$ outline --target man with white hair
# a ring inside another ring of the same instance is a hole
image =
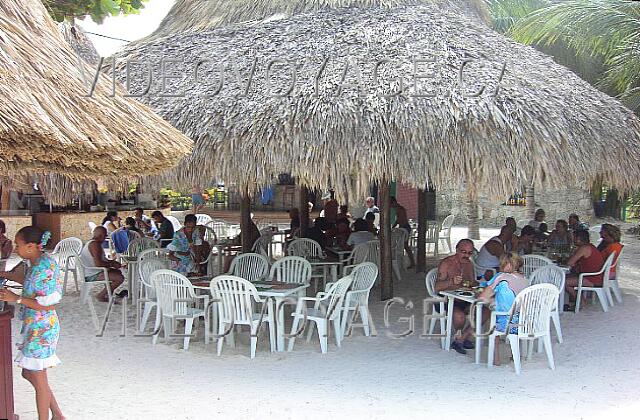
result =
[[[376,206],[375,205],[375,201],[374,197],[367,197],[366,202],[366,209],[364,214],[371,213],[378,213],[380,212],[378,207]]]

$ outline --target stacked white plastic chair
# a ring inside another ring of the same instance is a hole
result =
[[[552,264],[537,269],[532,274],[530,278],[530,285],[543,284],[552,284],[557,287],[559,294],[558,304],[557,307],[552,309],[551,316],[556,332],[558,342],[562,344],[563,340],[559,315],[564,305],[565,281],[565,272],[560,268]]]
[[[269,310],[264,314],[256,311],[257,305],[266,303],[260,298],[254,285],[245,279],[235,276],[223,275],[213,278],[210,283],[211,295],[218,300],[217,304],[218,314],[218,335],[227,337],[231,345],[235,347],[234,332],[234,327],[240,325],[248,325],[250,329],[250,349],[251,359],[255,357],[257,342],[257,335],[261,322],[269,322],[270,349],[275,352],[275,324],[272,318],[273,314]],[[219,357],[222,352],[224,337],[219,337],[217,341],[217,353]]]
[[[165,255],[160,254],[165,250],[147,250],[142,252],[139,256],[138,270],[141,284],[139,302],[143,303],[143,312],[138,331],[143,332],[146,328],[146,324],[151,313],[154,308],[156,309],[156,317],[153,332],[157,331],[161,323],[161,310],[158,303],[156,293],[153,285],[151,281],[151,274],[157,270],[169,268],[169,262]],[[153,336],[153,344],[157,341],[158,334]]]
[[[255,253],[238,254],[232,261],[229,270],[227,274],[245,279],[251,282],[262,280],[266,278],[269,272],[269,261],[265,256]]]
[[[210,221],[211,223],[212,219],[209,215],[205,214],[196,214],[196,218],[197,220],[196,224],[199,225],[204,225],[206,226]]]
[[[331,285],[326,292],[320,292],[314,297],[303,297],[298,299],[298,303],[295,311],[292,315],[294,319],[291,331],[291,335],[297,333],[300,322],[305,320],[305,309],[306,311],[306,320],[310,322],[307,331],[307,341],[310,341],[313,331],[313,325],[317,326],[322,354],[327,353],[328,347],[329,324],[333,323],[337,347],[340,347],[342,334],[341,329],[341,320],[342,306],[344,302],[345,296],[353,280],[351,276],[346,276]],[[288,351],[292,351],[295,343],[295,337],[289,339]],[[314,302],[313,309],[306,309],[307,302]]]
[[[203,299],[208,300],[209,295],[197,296],[191,283],[186,277],[172,270],[161,269],[154,271],[151,275],[151,281],[157,296],[157,300],[162,313],[162,327],[164,331],[165,340],[175,334],[175,323],[179,320],[184,320],[185,324],[183,344],[184,350],[188,349],[195,319],[204,318],[205,330],[205,343],[208,343],[209,337],[209,318],[206,314],[206,304],[204,309],[196,307],[196,300]]]
[[[581,305],[582,292],[591,292],[595,293],[599,300],[602,308],[604,312],[608,312],[609,307],[612,300],[609,277],[610,275],[610,268],[615,257],[616,253],[612,252],[606,260],[602,267],[598,272],[590,273],[581,273],[578,277],[578,285],[575,289],[577,290],[575,313],[579,312]],[[598,276],[602,274],[603,280],[602,287],[588,287],[583,284],[585,279],[589,280],[590,277]]]
[[[66,293],[67,284],[69,272],[73,273],[74,280],[76,288],[76,291],[79,291],[78,276],[75,264],[76,261],[74,257],[79,256],[83,247],[82,239],[71,237],[62,240],[57,243],[51,255],[51,256],[55,258],[62,271],[64,271],[63,293]]]
[[[350,273],[358,264],[365,262],[369,262],[373,263],[377,266],[379,266],[380,246],[379,240],[374,240],[359,244],[354,247],[348,260],[346,261],[347,265],[344,266],[343,271],[345,275]]]
[[[370,262],[365,262],[356,266],[350,275],[353,279],[352,283],[345,296],[343,307],[343,312],[341,315],[341,333],[343,337],[346,332],[347,324],[352,318],[351,312],[359,311],[360,316],[365,336],[370,336],[371,332],[370,330],[373,326],[372,318],[368,307],[370,291],[374,284],[378,276],[378,267],[374,264]]]
[[[549,265],[553,265],[553,261],[543,256],[537,255],[530,254],[522,256],[523,263],[521,271],[527,280],[531,281],[531,276],[533,272],[542,267]]]
[[[409,236],[409,232],[402,228],[394,228],[391,232],[392,260],[392,266],[398,280],[402,280],[401,272],[404,266],[404,246],[407,241]]]
[[[558,293],[557,287],[552,284],[537,284],[524,289],[518,294],[508,315],[508,319],[504,333],[495,329],[489,339],[488,366],[493,366],[496,336],[506,336],[512,351],[516,373],[520,375],[521,369],[520,346],[520,340],[525,340],[532,344],[535,339],[542,340],[550,369],[556,369],[551,345],[550,328],[551,311],[557,307]],[[494,324],[496,318],[492,318],[492,328]]]
[[[438,233],[438,241],[444,241],[447,245],[448,249],[447,253],[451,253],[453,250],[451,243],[451,233],[453,224],[455,219],[455,215],[449,214],[451,215],[446,216],[442,223]],[[438,248],[438,244],[436,244],[435,256],[437,256]]]
[[[610,275],[609,284],[611,291],[615,297],[618,303],[622,304],[622,294],[620,289],[618,280],[620,275],[620,260],[624,251],[624,247],[617,256],[614,260],[611,266],[610,274],[611,273],[615,270],[616,274],[615,278],[611,278],[611,274]],[[611,304],[614,302],[610,302]]]
[[[427,297],[432,300],[431,307],[429,313],[431,315],[439,314],[438,318],[431,318],[429,322],[429,328],[428,333],[433,334],[435,330],[436,322],[439,322],[440,334],[445,335],[447,330],[446,325],[446,311],[447,299],[441,296],[436,292],[435,285],[437,280],[438,270],[437,268],[432,268],[427,274],[425,280],[425,284],[427,291]],[[444,350],[445,344],[445,339],[444,335],[441,339],[441,346]]]

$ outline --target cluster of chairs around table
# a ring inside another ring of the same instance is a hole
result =
[[[522,272],[530,285],[518,294],[509,312],[492,311],[488,332],[484,337],[488,342],[488,366],[493,366],[495,337],[505,338],[509,343],[512,351],[516,373],[521,372],[520,349],[520,342],[531,343],[528,347],[527,358],[531,358],[534,340],[538,340],[538,353],[545,349],[550,369],[556,369],[551,344],[551,324],[553,324],[558,343],[563,343],[560,316],[563,312],[565,291],[565,277],[569,268],[559,266],[550,259],[539,255],[524,255]],[[614,304],[614,298],[621,305],[622,295],[618,281],[620,270],[620,255],[616,256],[615,251],[606,260],[601,269],[597,272],[580,274],[578,278],[577,295],[575,313],[579,313],[583,294],[591,293],[592,300],[598,299],[603,311],[607,313]],[[441,346],[445,349],[445,337],[444,333],[447,329],[447,307],[448,299],[435,292],[435,283],[437,279],[437,267],[426,274],[427,302],[430,306],[428,317],[429,321],[429,336],[441,337]],[[583,280],[600,275],[603,275],[603,287],[586,287]],[[508,317],[507,327],[504,332],[496,330],[496,317],[501,315]],[[611,268],[615,268],[616,278],[610,278]],[[483,270],[486,268],[477,266],[473,258],[475,270]],[[439,324],[440,334],[434,334],[435,328]],[[479,306],[472,306],[476,310],[481,310]],[[476,346],[482,341],[477,339]]]

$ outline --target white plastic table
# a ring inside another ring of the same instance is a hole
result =
[[[457,299],[471,304],[476,303],[475,326],[475,363],[480,364],[481,345],[482,323],[482,309],[484,302],[476,299],[475,295],[469,296],[462,294],[463,290],[450,290],[446,291],[441,291],[440,294],[448,299],[446,328],[447,330],[445,340],[445,350],[450,351],[453,319],[454,300]]]
[[[258,290],[258,295],[263,298],[269,298],[269,306],[268,310],[275,314],[277,309],[286,298],[300,295],[302,291],[303,291],[310,286],[307,284],[291,284],[291,287],[285,288],[272,288],[266,289],[260,288],[260,285],[271,285],[274,283],[268,282],[256,282],[254,284]],[[275,316],[276,324],[276,348],[279,353],[285,351],[285,330],[284,311],[280,310]],[[194,289],[210,292],[210,286],[203,286],[193,285]],[[205,281],[203,276],[196,279],[199,282]]]
[[[326,283],[328,271],[329,269],[331,272],[331,278],[332,282],[336,282],[338,279],[338,269],[341,263],[336,261],[331,261],[316,259],[308,259],[312,267],[313,268],[318,267],[322,267],[323,271],[323,278],[324,282],[322,291]],[[316,292],[319,291],[316,282]]]
[[[344,250],[340,248],[336,247],[330,247],[332,248],[327,248],[328,251],[338,256],[339,263],[340,263],[339,267],[340,275],[342,275],[344,264],[349,258],[351,256],[352,252],[351,250]]]

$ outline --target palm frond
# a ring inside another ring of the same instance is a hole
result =
[[[506,33],[520,20],[528,16],[535,11],[548,6],[551,4],[549,0],[486,0],[492,17],[492,25],[494,29],[502,33]]]

